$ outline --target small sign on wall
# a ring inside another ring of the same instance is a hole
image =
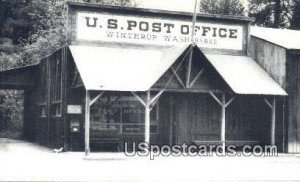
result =
[[[67,108],[67,113],[70,114],[82,114],[82,106],[80,105],[68,105]]]

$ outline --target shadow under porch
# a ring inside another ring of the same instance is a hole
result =
[[[186,143],[187,144],[191,144],[195,142],[202,142],[208,144],[214,144],[219,141],[221,144],[221,107],[208,93],[165,93],[160,99],[160,130],[163,131],[160,135],[160,141],[156,144],[166,144],[170,145]],[[264,97],[260,96],[250,96],[238,95],[226,109],[226,142],[231,144],[242,145],[251,142],[263,145],[271,145],[271,110],[264,101]],[[276,113],[276,139],[275,143],[279,151],[282,151],[284,131],[283,130],[283,108],[279,106],[281,101],[279,98]]]

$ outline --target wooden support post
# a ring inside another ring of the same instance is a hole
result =
[[[173,119],[174,121],[173,114],[173,108],[174,110],[173,105],[173,95],[171,95],[170,98],[170,104],[169,102],[170,106],[170,128],[169,139],[169,143],[171,147],[173,144],[173,121],[174,123]]]
[[[271,137],[270,135],[271,141],[271,145],[275,145],[275,132],[276,128],[275,130],[276,120],[276,98],[274,97],[272,101],[272,103],[271,103],[266,99],[264,99],[267,105],[270,107],[271,111],[271,131],[270,133]]]
[[[222,104],[221,108],[222,106],[221,117],[221,137],[223,152],[223,154],[225,154],[226,144],[225,145],[226,137],[226,106],[225,93],[222,93],[222,98],[221,102]]]
[[[145,111],[145,133],[144,131],[145,135],[145,142],[149,144],[150,144],[150,107],[151,103],[150,105],[151,102],[150,91],[147,91],[146,96]]]
[[[221,112],[221,140],[222,144],[223,154],[225,154],[226,144],[226,108],[232,103],[235,98],[236,97],[232,97],[228,102],[226,102],[225,93],[222,93],[222,97],[220,102],[219,98],[213,93],[211,91],[210,94],[215,101],[220,105],[222,109]]]
[[[90,140],[90,94],[88,90],[86,90],[85,105],[85,154],[86,156],[89,155],[90,151],[90,142],[89,144]]]
[[[271,128],[271,145],[275,145],[275,133],[276,117],[276,100],[274,96],[272,106],[272,113]]]

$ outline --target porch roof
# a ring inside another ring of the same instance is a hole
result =
[[[279,84],[272,79],[267,72],[256,63],[252,58],[245,56],[220,55],[215,54],[204,54],[208,60],[233,91],[238,94],[261,95],[273,95],[286,96],[287,94],[284,89],[281,88]]]
[[[69,46],[75,63],[77,67],[85,87],[88,90],[122,91],[148,91],[155,83],[172,65],[185,51],[189,46],[189,45],[174,47],[135,47],[125,46],[111,47],[107,46],[103,47],[91,46],[78,46],[74,45]]]

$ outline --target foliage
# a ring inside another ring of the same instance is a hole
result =
[[[58,49],[60,47],[66,44],[66,28],[65,28],[67,12],[66,0],[0,0],[0,71],[32,64],[36,63],[43,57]],[[5,96],[4,102],[2,108],[10,117],[9,127],[6,133],[0,133],[0,137],[6,135],[12,136],[15,131],[21,129],[23,110],[23,93],[20,91],[1,91],[0,94]],[[82,2],[107,4],[124,6],[135,5],[134,0],[72,0]]]
[[[279,28],[279,27],[288,28],[292,26],[295,27],[299,26],[300,22],[299,21],[299,17],[300,1],[298,0],[277,0],[273,1],[269,0],[250,0],[249,9],[249,16],[254,18],[255,20],[254,24],[260,26]]]
[[[291,29],[300,30],[300,0],[295,0],[294,3],[293,10],[293,14],[291,19],[290,26]]]
[[[67,43],[65,26],[66,14],[66,0],[13,0],[15,1],[7,0],[1,0],[0,8],[5,10],[0,14],[3,26],[1,29],[0,40],[0,62],[3,63],[5,69],[9,67],[18,67],[30,64],[36,63],[38,60],[56,50]],[[135,3],[131,0],[72,0],[79,2],[96,3],[118,5],[124,6],[135,5]]]
[[[244,7],[242,3],[238,0],[201,0],[200,3],[200,12],[204,13],[213,14],[232,15],[244,15]]]
[[[1,100],[0,107],[0,138],[13,138],[17,139],[17,138],[21,137],[22,133],[23,121],[23,92],[19,91],[5,90],[0,93],[1,94],[0,99]]]

